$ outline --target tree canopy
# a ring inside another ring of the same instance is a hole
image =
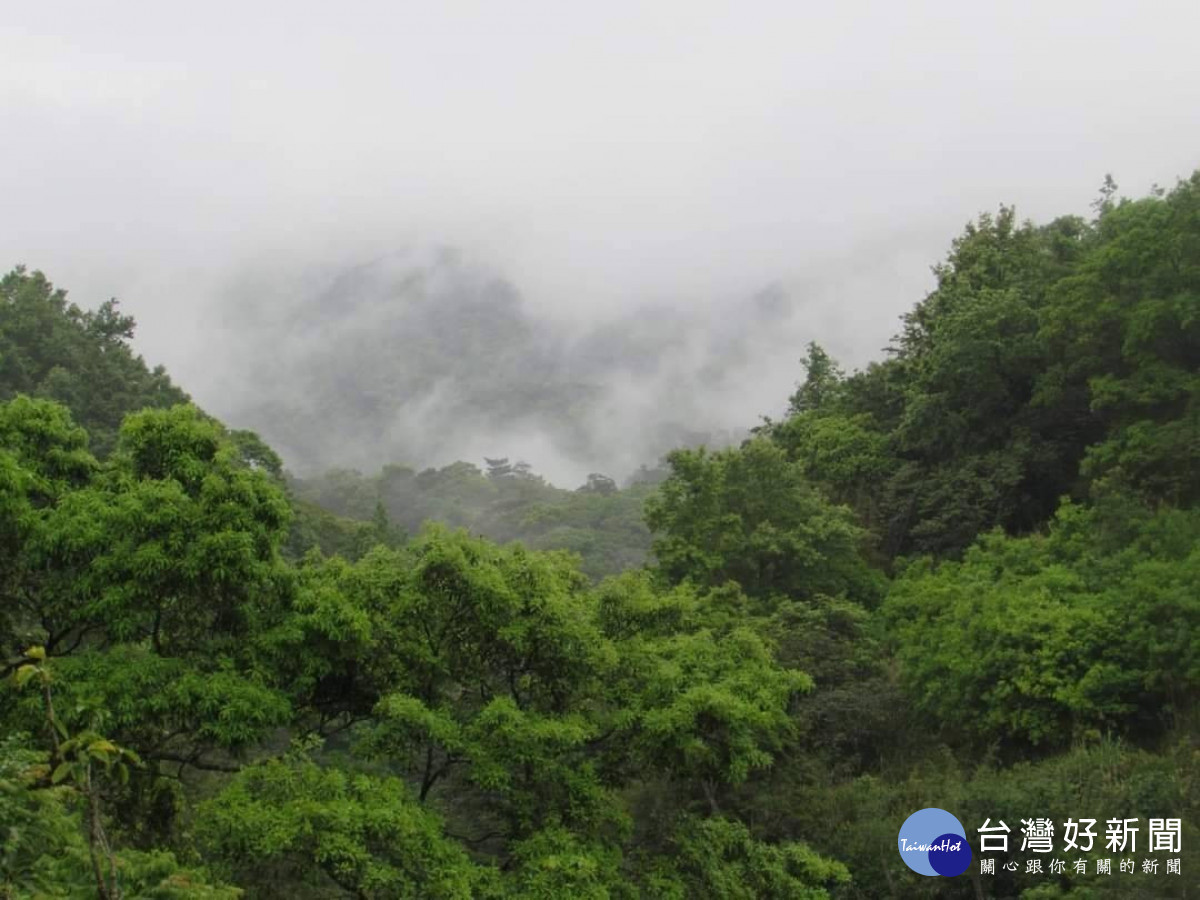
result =
[[[1171,190],[1128,201],[1108,182],[1093,216],[1024,223],[1009,206],[970,223],[935,270],[936,287],[907,314],[886,358],[849,374],[816,342],[797,350],[802,371],[786,415],[734,448],[681,447],[622,485],[597,471],[574,491],[549,486],[528,462],[499,457],[420,470],[392,462],[370,477],[346,469],[298,480],[255,432],[226,429],[129,350],[134,323],[111,302],[84,313],[40,274],[14,269],[0,285],[0,898],[142,900],[505,898],[1011,898],[1190,897],[1189,876],[1096,873],[1103,848],[1079,852],[1086,870],[923,878],[894,857],[897,828],[916,809],[951,809],[972,834],[987,819],[1178,816],[1184,874],[1200,866],[1200,759],[1196,751],[1200,667],[1200,172]]]

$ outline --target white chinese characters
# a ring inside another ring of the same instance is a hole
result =
[[[1181,853],[1181,818],[1150,818],[1145,852]],[[1050,818],[1020,819],[1022,840],[1020,850],[1024,852],[1047,854],[1054,852],[1055,824]],[[1112,853],[1133,853],[1138,850],[1139,818],[1113,818],[1106,821],[1105,848]],[[1095,847],[1097,818],[1069,818],[1062,824],[1061,837],[1063,851],[1091,852]],[[1003,819],[994,824],[989,816],[977,830],[980,840],[980,853],[1008,852],[1011,829]]]

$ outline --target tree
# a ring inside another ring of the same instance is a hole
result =
[[[876,582],[859,553],[864,534],[853,522],[849,510],[829,504],[807,481],[799,464],[789,461],[783,449],[762,438],[747,442],[743,447],[712,453],[703,450],[674,452],[667,457],[673,473],[646,504],[646,521],[657,534],[653,546],[659,572],[672,585],[686,580],[703,587],[717,587],[728,581],[736,582],[749,596],[762,599],[774,595],[801,597],[846,593],[867,601],[875,596]]]
[[[807,348],[807,356],[801,361],[806,373],[806,378],[789,400],[789,411],[794,414],[812,410],[820,410],[823,405],[831,399],[844,377],[842,370],[817,342],[810,342]]]
[[[1043,321],[1042,335],[1055,360],[1039,381],[1039,402],[1060,405],[1065,397],[1087,405],[1090,416],[1103,428],[1084,458],[1082,472],[1099,489],[1134,490],[1149,499],[1189,505],[1200,499],[1198,440],[1200,433],[1200,265],[1196,261],[1200,240],[1200,172],[1165,196],[1105,205],[1096,225],[1101,242],[1070,277],[1060,281]]]
[[[611,478],[602,474],[596,473],[592,473],[587,476],[587,480],[584,485],[577,489],[580,492],[596,494],[607,496],[614,494],[618,489],[615,481]]]
[[[107,301],[88,313],[68,301],[65,292],[55,288],[42,273],[19,267],[0,278],[0,401],[9,400],[21,393],[56,400],[69,407],[75,420],[90,433],[93,452],[103,457],[115,446],[116,434],[124,414],[146,407],[163,407],[186,402],[188,397],[172,383],[161,367],[151,370],[129,347],[135,324],[133,318],[120,314],[116,300]]]
[[[821,857],[805,845],[797,843],[771,844],[755,840],[744,824],[721,818],[700,819],[685,817],[678,824],[672,839],[673,851],[664,862],[656,880],[660,896],[674,898],[703,896],[742,900],[765,897],[793,900],[826,900],[830,895],[827,890],[849,882],[849,871],[840,863]]]
[[[487,465],[487,476],[492,479],[496,479],[508,477],[513,474],[514,468],[509,462],[508,458],[500,458],[494,459],[485,457],[485,461]]]
[[[444,813],[447,831],[512,875],[509,889],[539,897],[552,883],[599,891],[625,856],[632,823],[620,792],[636,782],[659,778],[706,815],[720,808],[727,788],[766,768],[793,736],[792,704],[812,683],[802,672],[781,668],[764,639],[698,598],[662,597],[647,579],[607,582],[594,597],[568,557],[498,545],[433,527],[402,551],[377,548],[355,564],[335,559],[307,566],[296,604],[301,618],[287,631],[305,648],[305,673],[295,680],[329,717],[339,709],[357,720],[358,753],[406,779],[416,802]],[[546,857],[578,859],[578,870],[546,872]],[[648,611],[684,602],[693,610],[685,616],[664,617]],[[301,654],[279,647],[289,659]]]
[[[21,665],[13,675],[18,689],[34,682],[40,691],[46,728],[50,736],[53,749],[50,759],[53,768],[50,777],[51,784],[68,783],[80,793],[86,802],[87,838],[96,890],[101,900],[121,900],[123,894],[118,876],[116,858],[108,839],[103,819],[100,774],[117,775],[124,781],[128,780],[128,764],[142,764],[137,754],[117,745],[91,728],[72,735],[55,714],[51,685],[52,679],[44,648],[39,646],[27,649],[25,655],[30,661]]]
[[[140,413],[126,419],[118,452],[101,468],[85,453],[86,439],[61,406],[20,398],[0,407],[0,428],[8,434],[6,508],[17,512],[8,523],[19,539],[4,558],[8,597],[5,639],[11,654],[20,641],[42,645],[64,679],[61,720],[69,729],[97,728],[150,761],[212,766],[208,753],[242,750],[291,715],[287,696],[258,671],[254,639],[287,614],[290,580],[277,553],[288,519],[287,501],[268,475],[245,467],[221,428],[190,407]],[[29,710],[15,717],[31,726]]]
[[[1200,681],[1200,646],[1194,639],[1200,615],[1192,586],[1200,572],[1200,518],[1193,512],[1164,510],[1152,516],[1127,501],[1096,510],[1064,505],[1047,535],[1013,539],[996,532],[983,538],[960,562],[915,562],[895,584],[882,611],[907,683],[921,709],[934,715],[959,741],[982,743],[1004,739],[1010,747],[1059,748],[1076,739],[1110,731],[1140,739],[1156,737],[1189,712]]]
[[[250,897],[276,896],[281,883],[334,887],[365,900],[424,898],[431,900],[470,900],[496,880],[496,872],[474,865],[462,847],[444,835],[438,816],[417,803],[401,780],[318,766],[301,754],[248,767],[201,809],[199,837],[210,853],[221,860],[221,869],[250,891]]]

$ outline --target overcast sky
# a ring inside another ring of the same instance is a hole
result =
[[[248,268],[360,259],[416,242],[461,245],[504,272],[533,304],[581,322],[638,303],[740,295],[777,281],[797,284],[848,312],[859,336],[852,363],[870,358],[929,284],[928,270],[968,218],[1006,201],[1034,219],[1087,210],[1106,171],[1135,196],[1200,166],[1200,3],[970,3],[646,2],[340,2],[41,2],[9,4],[0,20],[0,198],[0,264],[41,268],[83,306],[117,295],[140,322],[139,349],[220,413],[220,397],[205,396],[207,344],[219,336],[222,290]]]

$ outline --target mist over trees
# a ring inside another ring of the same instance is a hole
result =
[[[110,304],[85,314],[37,272],[16,269],[0,282],[0,889],[5,897],[188,900],[451,898],[999,898],[1057,900],[1191,896],[1200,859],[1200,636],[1200,171],[1172,188],[1129,201],[1107,184],[1091,216],[1028,223],[1006,206],[967,225],[882,359],[852,372],[817,342],[796,343],[797,385],[747,439],[729,447],[678,446],[628,480],[596,467],[569,489],[547,484],[533,458],[500,449],[421,468],[397,457],[378,468],[289,476],[273,439],[222,425],[128,349],[133,323]],[[436,405],[440,380],[461,386],[446,419],[540,428],[538,403],[564,417],[555,447],[587,442],[588,379],[646,363],[619,337],[592,336],[592,356],[541,338],[510,290],[485,278],[464,295],[457,262],[440,261],[448,294],[434,280],[404,287],[368,266],[298,319],[299,349],[278,359],[326,440],[314,460],[359,433],[391,445],[406,392]],[[894,856],[899,823],[928,805],[953,811],[967,828],[1030,818],[1181,818],[1180,872],[1098,873],[1101,841],[1062,871],[920,877]],[[735,361],[776,314],[759,309],[726,336]],[[330,348],[303,380],[303,352],[325,329]],[[353,297],[371,309],[366,318],[331,313]],[[265,357],[246,390],[270,390]]]
[[[745,387],[767,378],[785,385],[792,374],[781,367],[796,329],[815,329],[800,297],[775,287],[735,302],[687,307],[656,306],[628,309],[587,327],[531,306],[502,274],[449,248],[420,252],[397,252],[362,265],[311,276],[281,297],[257,282],[233,288],[216,352],[212,393],[223,417],[255,429],[283,453],[293,471],[308,477],[330,467],[353,467],[368,473],[389,462],[424,468],[500,456],[524,460],[561,488],[576,487],[593,471],[621,480],[676,446],[737,443],[755,421],[745,406]]]

